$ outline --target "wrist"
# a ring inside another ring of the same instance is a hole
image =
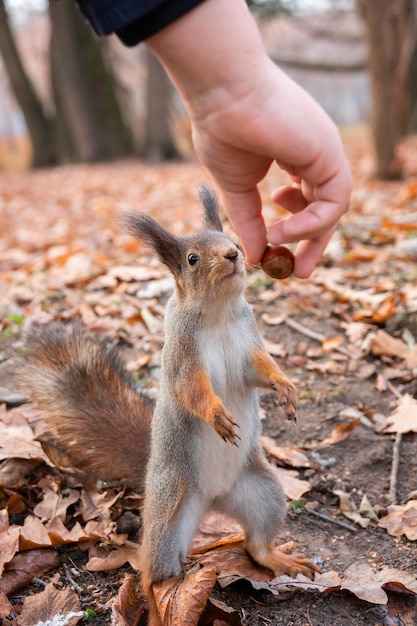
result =
[[[271,63],[267,55],[255,23],[245,3],[241,0],[206,0],[151,38],[146,42],[159,58],[180,92],[193,119],[202,119],[218,109],[237,102],[252,92],[257,78],[263,73],[265,66]]]

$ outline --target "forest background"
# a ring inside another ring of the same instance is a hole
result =
[[[189,128],[182,103],[155,58],[142,45],[128,51],[115,37],[97,39],[84,21],[72,0],[44,3],[1,0],[0,5],[0,119],[0,136],[8,142],[8,161],[13,160],[13,140],[16,147],[22,135],[30,138],[31,156],[27,156],[34,167],[73,162],[96,162],[135,154],[154,161],[181,156],[187,158],[191,155]],[[381,0],[377,2],[340,0],[311,3],[306,0],[256,0],[249,3],[257,16],[270,56],[316,97],[337,123],[346,125],[371,121],[376,155],[376,173],[384,178],[401,175],[401,165],[395,151],[400,138],[416,130],[417,66],[417,32],[415,0]]]

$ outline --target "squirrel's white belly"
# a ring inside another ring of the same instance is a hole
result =
[[[214,392],[222,399],[224,405],[239,425],[238,433],[240,438],[237,442],[238,446],[225,442],[210,425],[202,424],[203,436],[200,443],[201,462],[198,467],[203,468],[201,478],[204,483],[204,491],[214,498],[228,491],[241,473],[241,469],[251,451],[256,445],[259,435],[258,399],[256,389],[248,385],[248,371],[252,342],[240,325],[238,333],[234,323],[220,325],[217,330],[210,329],[206,336],[202,333],[200,341],[200,354],[208,372]]]

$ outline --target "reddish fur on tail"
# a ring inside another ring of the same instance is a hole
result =
[[[150,431],[154,402],[134,389],[134,383],[123,369],[114,351],[107,348],[93,337],[79,322],[67,326],[60,324],[32,328],[27,338],[27,353],[25,367],[21,377],[24,385],[29,391],[30,399],[37,405],[58,438],[59,444],[71,465],[86,473],[86,478],[120,482],[142,492],[150,445]]]

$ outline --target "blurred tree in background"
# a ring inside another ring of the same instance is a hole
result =
[[[51,25],[50,54],[50,66],[57,125],[57,144],[59,156],[65,160],[89,162],[111,159],[130,154],[133,150],[132,136],[126,124],[118,101],[114,76],[104,57],[100,41],[92,32],[82,17],[73,0],[52,1],[48,2]]]
[[[373,108],[372,115],[372,123],[377,162],[377,175],[383,178],[395,178],[401,176],[401,163],[396,154],[396,147],[399,141],[404,135],[413,130],[413,124],[416,124],[417,78],[417,17],[415,0],[357,0],[357,4],[365,23],[368,45]]]
[[[53,120],[46,115],[41,102],[30,79],[27,74],[20,57],[12,32],[4,0],[0,0],[0,52],[15,96],[24,116],[32,144],[32,164],[35,168],[55,164],[56,156],[54,145],[54,127]]]
[[[54,110],[47,114],[24,67],[13,36],[4,2],[0,0],[0,50],[10,82],[24,117],[32,145],[32,167],[40,167],[70,161],[90,162],[109,159],[131,154],[133,150],[132,135],[125,121],[117,98],[116,83],[112,71],[103,54],[101,44],[86,24],[72,0],[62,0],[49,3],[49,13],[51,24],[50,53],[50,71]]]

